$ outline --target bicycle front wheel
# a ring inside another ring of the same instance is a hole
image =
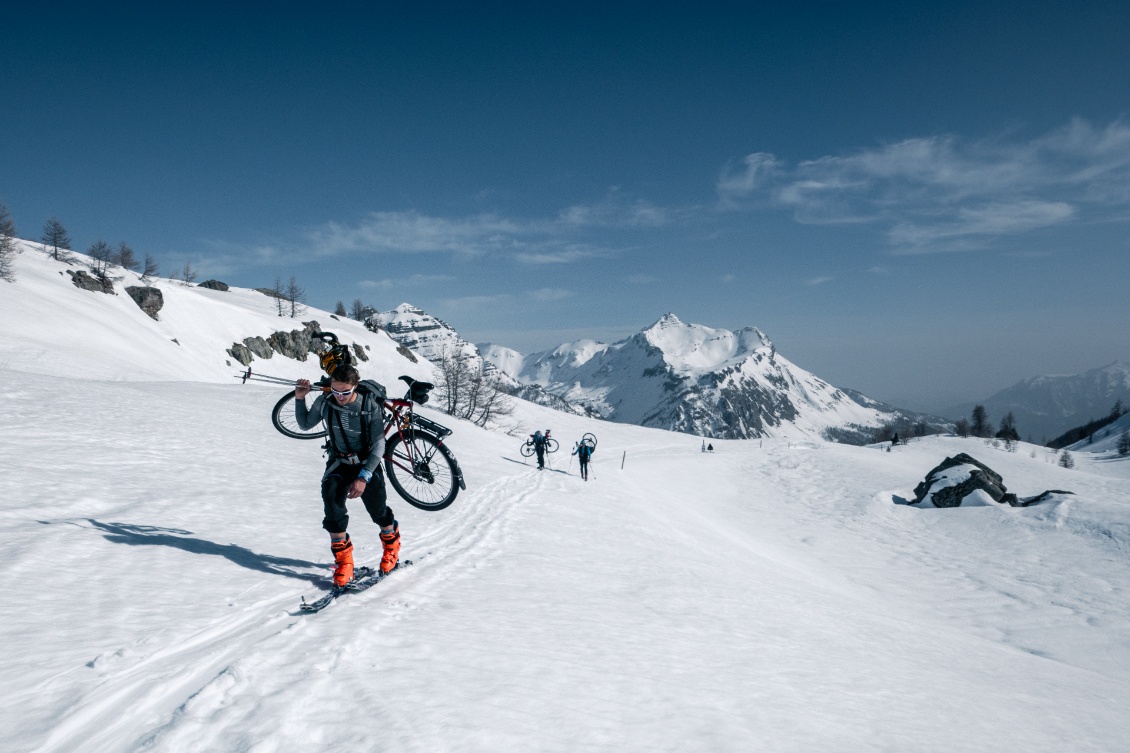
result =
[[[281,398],[276,404],[272,412],[272,423],[277,430],[286,436],[298,439],[318,439],[327,435],[323,423],[317,424],[313,429],[307,430],[301,428],[296,421],[294,401],[295,397],[293,390]]]
[[[556,452],[559,448],[559,443],[554,439],[549,439],[546,443],[546,451],[550,453]]]
[[[595,449],[597,444],[597,440],[594,434],[590,433],[585,433],[582,438],[581,443],[583,444],[587,444],[593,449]]]
[[[461,473],[451,451],[434,436],[418,431],[408,430],[388,438],[385,454],[385,466],[389,481],[401,497],[410,504],[422,510],[435,511],[449,507],[459,492]]]
[[[521,446],[520,452],[523,457],[531,457],[535,453],[535,449],[532,443],[527,442]]]

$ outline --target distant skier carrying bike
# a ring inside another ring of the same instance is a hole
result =
[[[583,480],[588,480],[588,466],[591,459],[594,448],[589,442],[583,440],[576,444],[572,454],[577,455],[580,468],[580,474]]]
[[[310,380],[298,380],[295,392],[295,418],[300,427],[308,431],[324,421],[327,433],[329,457],[320,485],[324,508],[323,528],[329,533],[335,562],[334,586],[347,585],[354,577],[353,544],[347,531],[348,519],[346,500],[360,497],[371,519],[380,527],[383,549],[380,570],[386,574],[396,567],[400,548],[400,533],[392,510],[388,505],[381,464],[385,449],[383,401],[359,391],[360,375],[352,365],[345,364],[335,367],[330,376],[330,395],[320,394],[308,409],[304,398],[313,389]]]
[[[544,461],[548,440],[548,431],[544,434],[538,429],[532,436],[532,442],[537,456],[538,468],[540,470],[544,469]]]

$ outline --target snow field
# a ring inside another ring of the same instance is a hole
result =
[[[0,422],[1,577],[13,609],[1,624],[0,749],[15,751],[296,751],[330,746],[340,751],[982,751],[1115,751],[1130,737],[1130,623],[1126,610],[1129,465],[1082,458],[1071,472],[1021,450],[1010,454],[971,440],[931,438],[889,452],[813,442],[719,442],[705,455],[696,437],[588,420],[521,404],[519,437],[489,432],[430,413],[457,430],[449,442],[463,466],[469,487],[446,512],[425,514],[390,495],[414,566],[314,617],[295,613],[300,597],[321,594],[331,563],[316,487],[323,463],[315,442],[288,440],[269,427],[269,410],[283,391],[265,386],[81,381],[0,371],[6,410]],[[1044,507],[920,510],[899,503],[939,460],[962,450],[987,463],[1022,497],[1058,487],[1078,494]],[[549,426],[563,447],[542,473],[517,453],[525,434]],[[356,503],[350,527],[361,564],[377,559],[377,530]],[[590,429],[600,437],[591,481],[581,482],[567,452]]]

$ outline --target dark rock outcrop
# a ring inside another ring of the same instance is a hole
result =
[[[139,307],[142,311],[153,319],[158,321],[158,313],[163,306],[163,296],[159,288],[152,287],[130,286],[125,288],[126,292]]]
[[[266,340],[276,353],[301,361],[305,361],[308,354],[314,351],[312,333],[320,331],[320,325],[316,322],[306,322],[303,330],[293,330],[289,332],[276,331]]]
[[[246,346],[240,343],[236,343],[226,351],[230,356],[239,362],[244,366],[249,366],[254,359],[254,357],[250,349]]]
[[[73,271],[71,270],[65,270],[71,276],[72,282],[78,288],[94,292],[99,292],[107,294],[116,295],[114,291],[112,281],[106,280],[100,280],[84,270]]]
[[[364,347],[357,343],[353,343],[352,348],[355,356],[358,360],[366,363],[369,359],[367,355],[364,351]]]
[[[209,280],[199,283],[198,287],[211,289],[225,292],[229,290],[229,286],[227,284],[217,280]]]
[[[915,498],[911,504],[919,504],[925,501],[931,502],[935,507],[944,508],[960,506],[968,495],[977,490],[982,490],[996,502],[1007,503],[1014,506],[1019,503],[1016,495],[1008,492],[1000,475],[979,461],[964,453],[960,453],[946,459],[927,474],[926,479],[915,487]],[[933,490],[947,476],[953,483]]]
[[[255,288],[256,291],[273,298],[285,300],[285,296],[279,292],[273,289],[269,288]]]
[[[270,359],[274,354],[273,349],[263,337],[248,337],[243,340],[243,344],[255,355],[263,359]]]

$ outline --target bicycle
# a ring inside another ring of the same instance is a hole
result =
[[[527,458],[533,456],[536,451],[532,434],[520,448],[520,452],[522,456]],[[559,448],[559,444],[556,439],[550,438],[550,431],[546,429],[545,436],[545,451],[548,453],[556,452]]]
[[[458,461],[442,439],[453,434],[452,430],[415,412],[414,404],[424,404],[433,385],[405,375],[399,378],[408,385],[404,398],[394,400],[381,395],[383,413],[388,415],[384,431],[386,444],[383,462],[390,482],[399,495],[410,504],[422,510],[437,511],[448,507],[466,486]],[[272,411],[272,423],[279,432],[291,438],[307,440],[325,437],[327,433],[323,423],[316,426],[306,431],[298,425],[293,404],[295,396],[292,390],[277,401]],[[292,385],[291,379],[254,374],[249,367],[242,379]],[[313,390],[328,393],[330,389],[328,376],[311,385]]]

